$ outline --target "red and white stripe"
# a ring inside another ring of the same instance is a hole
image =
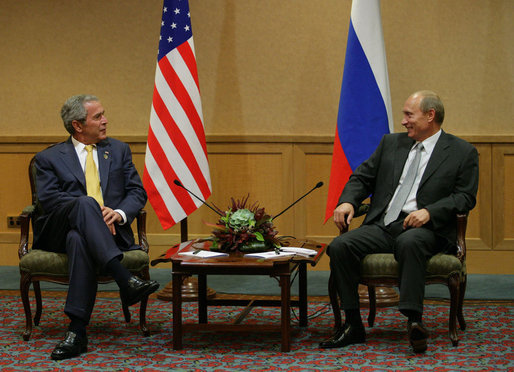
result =
[[[173,183],[176,178],[187,188],[205,200],[211,195],[211,184],[206,145],[200,94],[193,40],[192,36],[188,41],[173,49],[157,63],[146,154],[143,181],[149,200],[157,215],[163,228],[166,229],[185,218],[200,206],[201,202]]]

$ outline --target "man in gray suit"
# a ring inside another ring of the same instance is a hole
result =
[[[425,272],[427,260],[440,251],[453,249],[456,239],[456,213],[468,212],[475,206],[478,183],[478,153],[471,144],[441,130],[444,117],[444,107],[439,97],[432,91],[420,91],[411,95],[404,104],[402,124],[408,132],[385,135],[375,152],[355,170],[345,187],[334,212],[334,222],[339,228],[348,227],[358,206],[371,195],[370,207],[362,226],[336,237],[329,246],[330,266],[345,313],[345,323],[330,339],[319,344],[323,348],[334,348],[365,342],[365,330],[360,316],[358,288],[361,261],[365,255],[373,253],[394,253],[400,269],[400,294],[399,309],[408,319],[409,340],[415,352],[424,352],[427,348],[428,332],[422,322]]]

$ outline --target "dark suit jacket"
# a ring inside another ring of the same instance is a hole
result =
[[[433,151],[421,180],[416,196],[418,209],[426,208],[429,212],[431,220],[426,226],[447,239],[451,242],[455,242],[456,236],[455,214],[470,211],[475,205],[478,186],[478,154],[475,148],[467,142],[443,131]],[[409,152],[415,141],[409,138],[406,133],[385,135],[372,156],[357,168],[350,178],[344,189],[338,203],[348,202],[357,207],[371,194],[371,201],[370,208],[363,223],[370,224],[379,221],[392,197],[399,182],[400,177]]]
[[[126,213],[127,223],[120,225],[116,225],[116,234],[115,239],[119,247],[126,250],[136,248],[131,225],[139,210],[143,208],[147,200],[147,196],[133,162],[129,146],[121,141],[112,138],[108,138],[97,144],[100,180],[105,205],[113,209],[121,209]],[[35,243],[37,247],[37,239],[49,215],[53,210],[78,197],[87,195],[84,173],[70,137],[67,141],[55,145],[36,154],[36,181],[38,198],[43,210],[42,215],[35,220],[34,227]]]

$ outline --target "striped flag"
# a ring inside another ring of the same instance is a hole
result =
[[[345,184],[356,167],[369,157],[378,145],[383,135],[393,131],[393,125],[385,49],[381,23],[379,0],[354,0],[352,4],[350,25],[349,29],[338,115],[333,151],[329,190],[325,218],[325,222],[332,216]]]
[[[207,153],[196,62],[188,1],[184,0],[164,0],[158,56],[145,159],[145,167],[143,177],[143,183],[148,195],[149,200],[157,215],[163,228],[169,228],[189,215],[200,206],[201,202],[190,195],[183,189],[174,184],[175,179],[179,180],[184,186],[205,200],[211,195],[211,185]]]

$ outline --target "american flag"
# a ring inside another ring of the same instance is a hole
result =
[[[158,55],[148,137],[146,150],[143,183],[148,195],[149,200],[157,215],[163,228],[167,229],[188,216],[200,206],[201,202],[192,196],[185,190],[174,184],[176,179],[197,196],[207,199],[211,193],[211,185],[207,153],[196,62],[188,0],[164,0]]]

